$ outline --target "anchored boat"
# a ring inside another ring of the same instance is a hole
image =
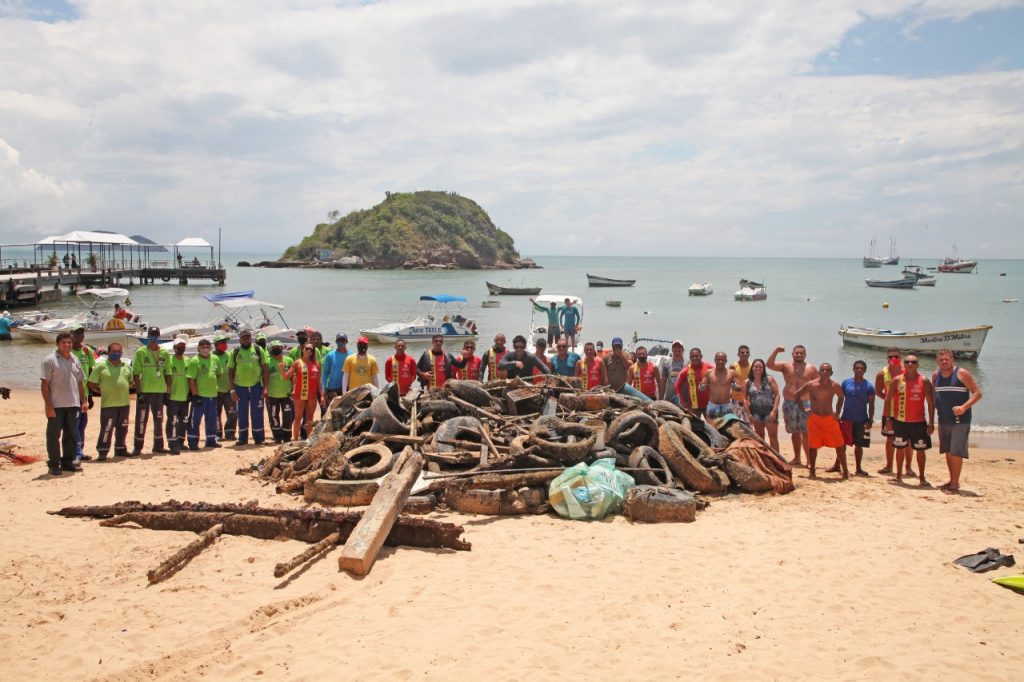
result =
[[[868,287],[899,289],[912,289],[916,286],[917,279],[903,278],[905,279],[893,280],[884,280],[866,279],[865,282]]]
[[[485,282],[491,296],[502,295],[518,295],[537,296],[541,291],[541,287],[506,287],[495,284],[489,282]]]
[[[740,289],[734,293],[734,299],[738,301],[762,301],[767,299],[766,284],[742,278],[739,282]]]
[[[361,330],[360,334],[373,342],[390,343],[399,339],[414,340],[428,340],[432,337],[439,334],[448,339],[468,339],[477,337],[476,325],[472,320],[468,320],[460,313],[467,303],[466,297],[442,294],[420,296],[422,312],[419,316],[407,322],[397,322],[370,329]]]
[[[902,272],[905,279],[914,279],[917,286],[935,286],[936,282],[936,278],[926,273],[924,269],[920,266],[912,265],[907,265]]]
[[[708,282],[694,282],[688,289],[688,295],[693,296],[704,296],[711,295],[713,292],[712,283]]]
[[[844,326],[837,331],[845,344],[856,345],[882,349],[893,347],[922,354],[933,354],[942,349],[950,349],[956,357],[969,359],[978,358],[991,325],[982,325],[973,327],[931,332],[910,332],[886,329]]]
[[[631,287],[638,281],[634,279],[614,279],[588,274],[587,273],[588,285],[591,287]]]
[[[71,317],[65,318],[49,319],[32,324],[26,324],[12,328],[12,337],[23,340],[51,343],[55,343],[58,334],[68,331],[75,325],[81,325],[85,327],[87,342],[91,345],[102,345],[102,342],[120,341],[132,334],[145,330],[144,326],[137,322],[138,317],[128,321],[113,316],[113,303],[124,304],[130,293],[124,288],[94,288],[79,291],[76,295],[86,310]],[[101,305],[107,305],[111,307],[109,311],[100,312],[97,307]]]

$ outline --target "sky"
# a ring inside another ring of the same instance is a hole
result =
[[[307,0],[274,1],[0,0],[0,243],[22,242],[79,229],[106,229],[170,242],[186,236],[223,237],[225,252],[279,252],[308,234],[329,212],[362,210],[383,201],[385,191],[447,190],[477,201],[526,255],[737,256],[860,257],[874,236],[885,252],[892,237],[904,255],[941,258],[957,244],[962,257],[1024,258],[1024,2],[1004,0],[790,0],[724,2],[464,0],[354,2]]]

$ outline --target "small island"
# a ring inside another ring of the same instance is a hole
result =
[[[387,192],[385,200],[372,208],[353,212],[343,217],[336,211],[327,215],[330,222],[321,223],[299,244],[288,248],[279,261],[266,261],[255,265],[266,267],[320,267],[352,269],[511,269],[539,267],[530,259],[521,259],[511,236],[494,225],[487,213],[474,201],[451,192],[419,191],[406,193]]]

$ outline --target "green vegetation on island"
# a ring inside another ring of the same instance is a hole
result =
[[[434,191],[419,191],[408,193],[388,193],[385,200],[372,208],[352,212],[342,218],[336,210],[328,215],[330,222],[318,224],[311,235],[304,238],[300,244],[287,248],[281,261],[300,262],[334,262],[349,267],[391,268],[452,267],[471,269],[530,267],[533,262],[521,260],[510,235],[495,226],[488,215],[476,202],[453,193]]]

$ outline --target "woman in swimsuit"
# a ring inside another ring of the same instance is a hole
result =
[[[755,359],[751,364],[749,376],[744,388],[744,403],[750,417],[750,421],[759,436],[763,439],[767,430],[770,445],[778,454],[779,450],[778,431],[778,418],[780,393],[776,380],[767,374],[765,362],[761,359]]]

